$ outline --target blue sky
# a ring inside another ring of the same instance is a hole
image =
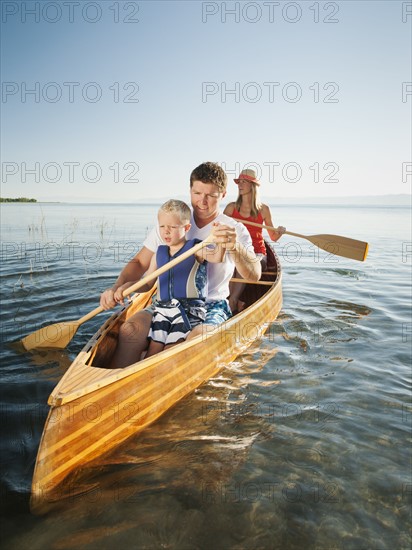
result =
[[[28,196],[43,200],[131,202],[145,198],[186,195],[191,170],[206,159],[218,162],[227,170],[230,180],[244,167],[256,168],[261,178],[263,197],[327,197],[410,193],[412,177],[411,156],[411,108],[412,102],[411,49],[412,2],[392,1],[283,2],[117,1],[2,1],[2,95],[1,110],[2,196]],[[236,193],[231,181],[228,194]]]

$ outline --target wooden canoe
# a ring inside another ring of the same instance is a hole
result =
[[[120,324],[151,302],[153,291],[135,295],[128,305],[108,319],[77,356],[49,397],[50,410],[44,428],[38,452],[32,483],[31,508],[34,513],[41,513],[47,505],[65,496],[62,492],[62,482],[74,470],[109,451],[154,421],[177,402],[219,371],[262,335],[270,323],[276,319],[282,304],[281,273],[280,263],[268,245],[268,269],[262,277],[262,284],[248,284],[241,298],[248,306],[225,323],[188,342],[183,343],[122,369],[105,369],[115,348]]]

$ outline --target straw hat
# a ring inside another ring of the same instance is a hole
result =
[[[242,170],[238,178],[234,179],[234,183],[238,184],[241,179],[249,181],[256,184],[256,185],[260,186],[260,182],[257,180],[256,173],[254,170],[250,169],[246,169]]]

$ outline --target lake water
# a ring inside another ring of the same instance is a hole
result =
[[[82,470],[76,477],[77,491],[42,517],[31,516],[28,506],[31,478],[47,409],[47,397],[77,352],[104,321],[107,312],[82,325],[66,350],[23,353],[10,343],[46,324],[79,318],[97,306],[101,290],[111,285],[126,261],[137,252],[155,218],[157,205],[1,204],[2,263],[1,382],[2,467],[1,471],[2,549],[110,549],[124,547],[140,549],[346,549],[410,549],[412,481],[411,470],[411,268],[412,250],[409,208],[321,206],[271,206],[275,223],[301,234],[332,233],[370,242],[368,261],[362,263],[326,255],[304,240],[284,236],[275,246],[282,263],[284,304],[277,322],[238,359],[165,414],[160,420],[96,463]]]

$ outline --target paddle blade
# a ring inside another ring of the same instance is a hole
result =
[[[61,322],[44,327],[23,338],[21,342],[24,347],[27,351],[37,348],[47,348],[64,349],[74,336],[79,326],[79,321],[73,321],[71,322]]]
[[[316,246],[324,250],[332,255],[335,255],[360,261],[365,261],[368,253],[368,243],[361,241],[336,235],[323,234],[321,235],[315,235],[304,237]]]

